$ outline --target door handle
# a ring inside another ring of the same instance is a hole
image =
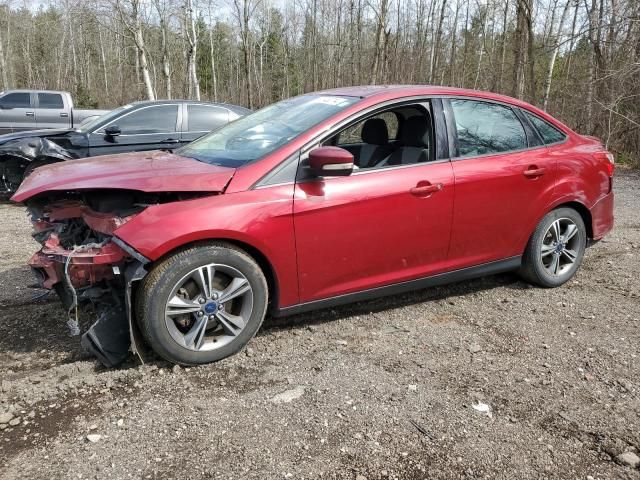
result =
[[[525,177],[530,178],[537,178],[545,174],[545,168],[539,168],[535,166],[529,166],[523,173]]]
[[[431,184],[427,182],[419,182],[417,186],[410,188],[410,193],[416,196],[429,196],[434,193],[441,191],[444,188],[442,183]]]
[[[61,114],[60,112],[60,117],[67,118],[69,116],[68,113],[62,112]]]
[[[33,117],[35,115],[34,112],[26,112],[25,115],[31,117]]]
[[[169,138],[164,140],[160,143],[171,144],[181,143],[179,139],[175,139]]]

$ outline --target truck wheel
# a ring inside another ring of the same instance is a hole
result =
[[[218,242],[187,249],[169,257],[154,267],[141,284],[136,301],[136,314],[142,332],[150,347],[163,358],[174,363],[186,365],[202,364],[221,360],[241,350],[257,332],[265,317],[268,299],[268,289],[265,277],[257,263],[244,251],[228,243]]]

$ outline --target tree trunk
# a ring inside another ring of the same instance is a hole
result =
[[[571,3],[571,0],[567,0],[560,18],[557,30],[550,34],[550,38],[553,43],[553,48],[547,72],[544,89],[543,105],[543,109],[547,110],[553,74],[555,63],[560,46],[560,42],[563,25]],[[552,24],[551,28],[553,28]]]
[[[384,39],[386,31],[387,16],[388,8],[388,0],[381,0],[380,9],[376,30],[374,48],[374,57],[371,72],[371,84],[376,84],[378,79],[379,66],[385,45]]]
[[[162,72],[165,84],[166,99],[172,99],[172,90],[171,67],[169,59],[168,43],[167,32],[168,28],[167,23],[166,13],[164,9],[160,7],[160,3],[156,0],[156,6],[160,19],[161,46],[162,56]]]
[[[514,45],[514,73],[513,96],[521,100],[524,96],[525,86],[525,68],[527,59],[528,43],[529,45],[528,36],[529,31],[527,18],[530,13],[528,0],[518,0],[517,4],[516,21],[516,27]]]
[[[188,44],[188,50],[187,54],[188,62],[189,90],[189,96],[193,97],[197,100],[201,100],[199,80],[197,73],[197,46],[198,42],[195,18],[192,0],[186,0],[185,8],[186,12],[186,16],[185,20],[186,26],[186,33]]]
[[[3,45],[3,40],[0,32],[0,68],[2,79],[3,90],[6,90],[10,88],[9,83],[7,67],[7,63],[6,63]]]
[[[434,61],[432,65],[432,69],[430,73],[430,82],[433,83],[434,74],[437,70],[439,66],[440,53],[441,47],[442,33],[443,23],[444,19],[447,0],[442,0],[442,3],[435,36],[435,48],[434,46],[435,56]],[[457,15],[457,9],[456,12]]]

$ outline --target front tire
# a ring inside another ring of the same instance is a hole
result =
[[[528,282],[543,287],[548,288],[560,286],[572,278],[580,266],[585,252],[587,237],[584,221],[578,212],[570,208],[563,207],[550,212],[541,220],[529,241],[524,254],[520,275]]]
[[[194,365],[218,361],[240,351],[258,331],[265,317],[268,300],[268,288],[264,274],[256,262],[245,252],[231,244],[216,242],[187,249],[173,255],[158,264],[142,282],[136,300],[137,319],[144,337],[149,345],[158,355],[171,362],[184,365]]]

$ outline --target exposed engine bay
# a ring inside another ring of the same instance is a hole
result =
[[[82,336],[82,345],[106,366],[111,367],[121,363],[129,354],[130,350],[139,355],[139,342],[135,340],[136,327],[132,318],[131,305],[132,283],[141,279],[146,275],[145,266],[149,261],[113,235],[118,228],[150,205],[168,202],[191,196],[174,193],[154,194],[124,190],[106,190],[71,194],[67,193],[50,194],[43,198],[34,198],[26,203],[34,228],[33,236],[43,247],[29,259],[29,264],[36,275],[39,287],[55,290],[69,314],[68,324],[71,335],[79,335],[78,309],[90,304],[97,315],[97,320]]]

